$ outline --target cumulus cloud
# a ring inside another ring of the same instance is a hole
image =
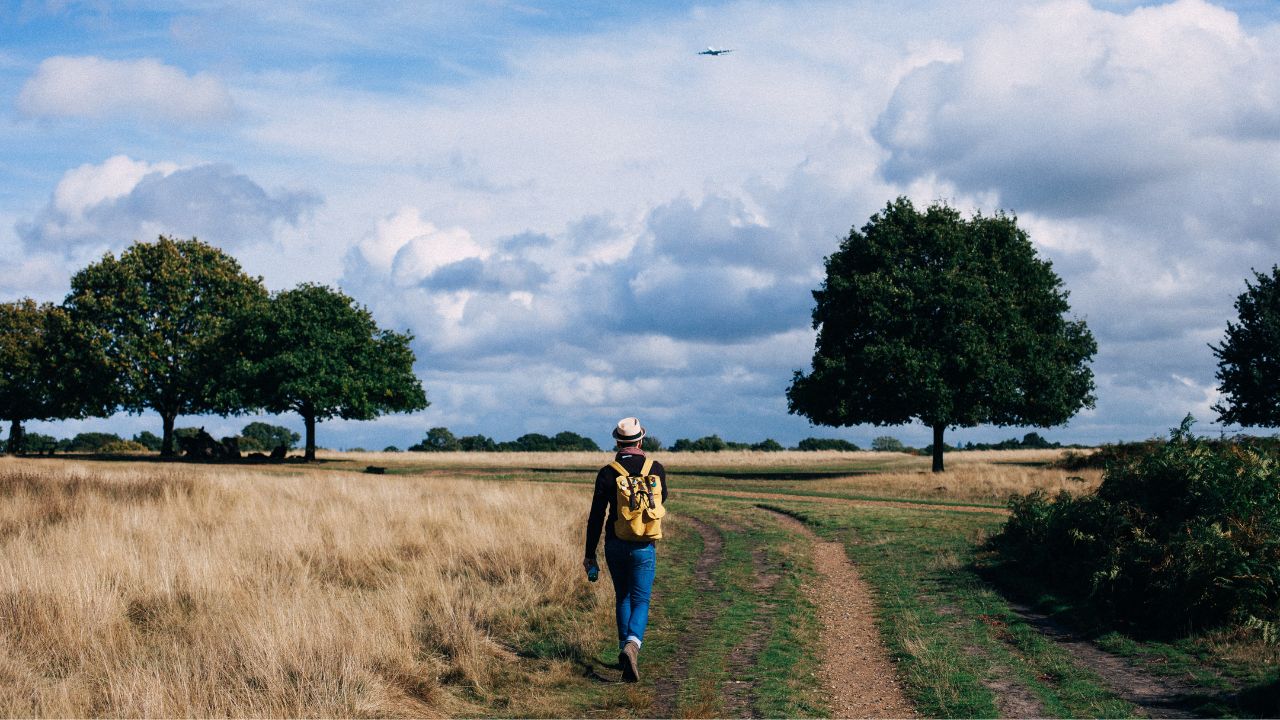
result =
[[[933,172],[972,190],[996,189],[1007,204],[1069,214],[1122,207],[1143,197],[1144,190],[1172,178],[1201,174],[1205,165],[1249,159],[1244,146],[1231,143],[1244,137],[1274,140],[1280,79],[1274,71],[1280,56],[1280,46],[1246,33],[1233,13],[1199,0],[1183,0],[1122,15],[1095,9],[1080,0],[1070,0],[1025,8],[1014,22],[994,27],[967,44],[962,58],[930,63],[906,75],[875,127],[875,136],[891,154],[882,171],[899,182]]]
[[[119,117],[200,124],[225,120],[234,114],[234,106],[229,91],[221,80],[206,73],[190,74],[152,58],[133,60],[113,60],[91,56],[56,56],[44,60],[23,87],[17,98],[17,107],[24,114],[33,117],[74,117],[96,119]]]
[[[295,224],[322,201],[316,194],[305,191],[267,191],[246,176],[221,163],[181,167],[171,163],[152,164],[117,155],[98,165],[86,164],[67,172],[54,190],[50,203],[33,219],[17,224],[18,235],[28,248],[83,254],[119,248],[135,240],[149,240],[160,234],[199,238],[231,248],[272,241],[277,224]]]

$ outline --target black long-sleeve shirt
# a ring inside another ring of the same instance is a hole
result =
[[[596,477],[592,502],[587,522],[586,533],[585,558],[594,560],[603,523],[607,539],[616,538],[614,525],[619,515],[615,506],[617,487],[616,483],[617,471],[609,464],[599,470]],[[628,448],[617,453],[614,459],[631,474],[639,475],[646,458],[644,452],[634,448]],[[662,502],[665,506],[668,496],[668,488],[665,470],[660,462],[654,460],[649,473],[660,478]]]

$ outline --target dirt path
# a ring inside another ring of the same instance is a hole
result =
[[[653,717],[671,717],[675,714],[679,690],[685,683],[689,674],[689,661],[695,655],[697,642],[704,636],[718,609],[714,604],[699,603],[693,617],[680,633],[687,645],[677,651],[668,676],[656,682],[652,707]],[[679,518],[700,535],[703,542],[703,549],[695,565],[693,583],[699,594],[709,597],[715,593],[715,583],[712,574],[723,558],[723,539],[716,528],[690,515],[684,514]]]
[[[874,623],[875,605],[868,589],[840,543],[823,541],[800,521],[785,514],[768,511],[783,525],[813,541],[815,566],[821,577],[817,586],[805,589],[816,606],[823,629],[822,658],[819,674],[828,694],[831,713],[838,718],[903,718],[915,716],[902,691],[895,670]]]
[[[1058,624],[1048,617],[1027,607],[1011,602],[1010,607],[1026,622],[1071,653],[1076,662],[1088,668],[1098,675],[1106,686],[1123,699],[1139,707],[1148,718],[1194,718],[1193,697],[1204,692],[1172,678],[1154,675],[1129,663],[1125,659],[1102,650]]]

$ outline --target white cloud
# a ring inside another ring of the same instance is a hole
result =
[[[178,165],[171,163],[150,164],[144,161],[136,161],[124,155],[117,155],[106,160],[101,165],[85,164],[67,172],[55,187],[53,195],[53,207],[70,220],[82,220],[86,210],[101,203],[128,195],[145,176],[157,173],[163,178],[178,169]]]
[[[169,121],[201,124],[225,120],[234,114],[234,106],[229,92],[221,80],[207,73],[187,74],[180,69],[151,58],[135,60],[113,60],[91,56],[56,56],[44,60],[19,93],[16,106],[24,114],[35,117],[79,117],[95,119],[114,117],[126,117],[143,120],[161,119]]]
[[[296,190],[269,191],[226,165],[204,164],[183,167],[171,162],[150,163],[118,154],[99,164],[84,164],[66,172],[53,191],[48,204],[32,218],[16,222],[16,234],[28,252],[59,258],[67,274],[106,251],[118,251],[134,241],[149,241],[161,234],[183,237],[197,237],[232,251],[256,253],[265,246],[275,255],[283,250],[296,254],[296,230],[322,201],[314,192]],[[313,259],[312,268],[322,265]]]

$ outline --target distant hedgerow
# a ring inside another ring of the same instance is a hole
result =
[[[1189,416],[1166,442],[1149,444],[1143,452],[1122,452],[1108,465],[1101,487],[1093,494],[1075,498],[1065,492],[1052,499],[1039,492],[1010,500],[1011,517],[992,543],[1002,561],[1062,592],[1085,598],[1103,617],[1148,633],[1167,634],[1254,620],[1273,622],[1280,618],[1280,455],[1271,444],[1210,441],[1193,435]]]

